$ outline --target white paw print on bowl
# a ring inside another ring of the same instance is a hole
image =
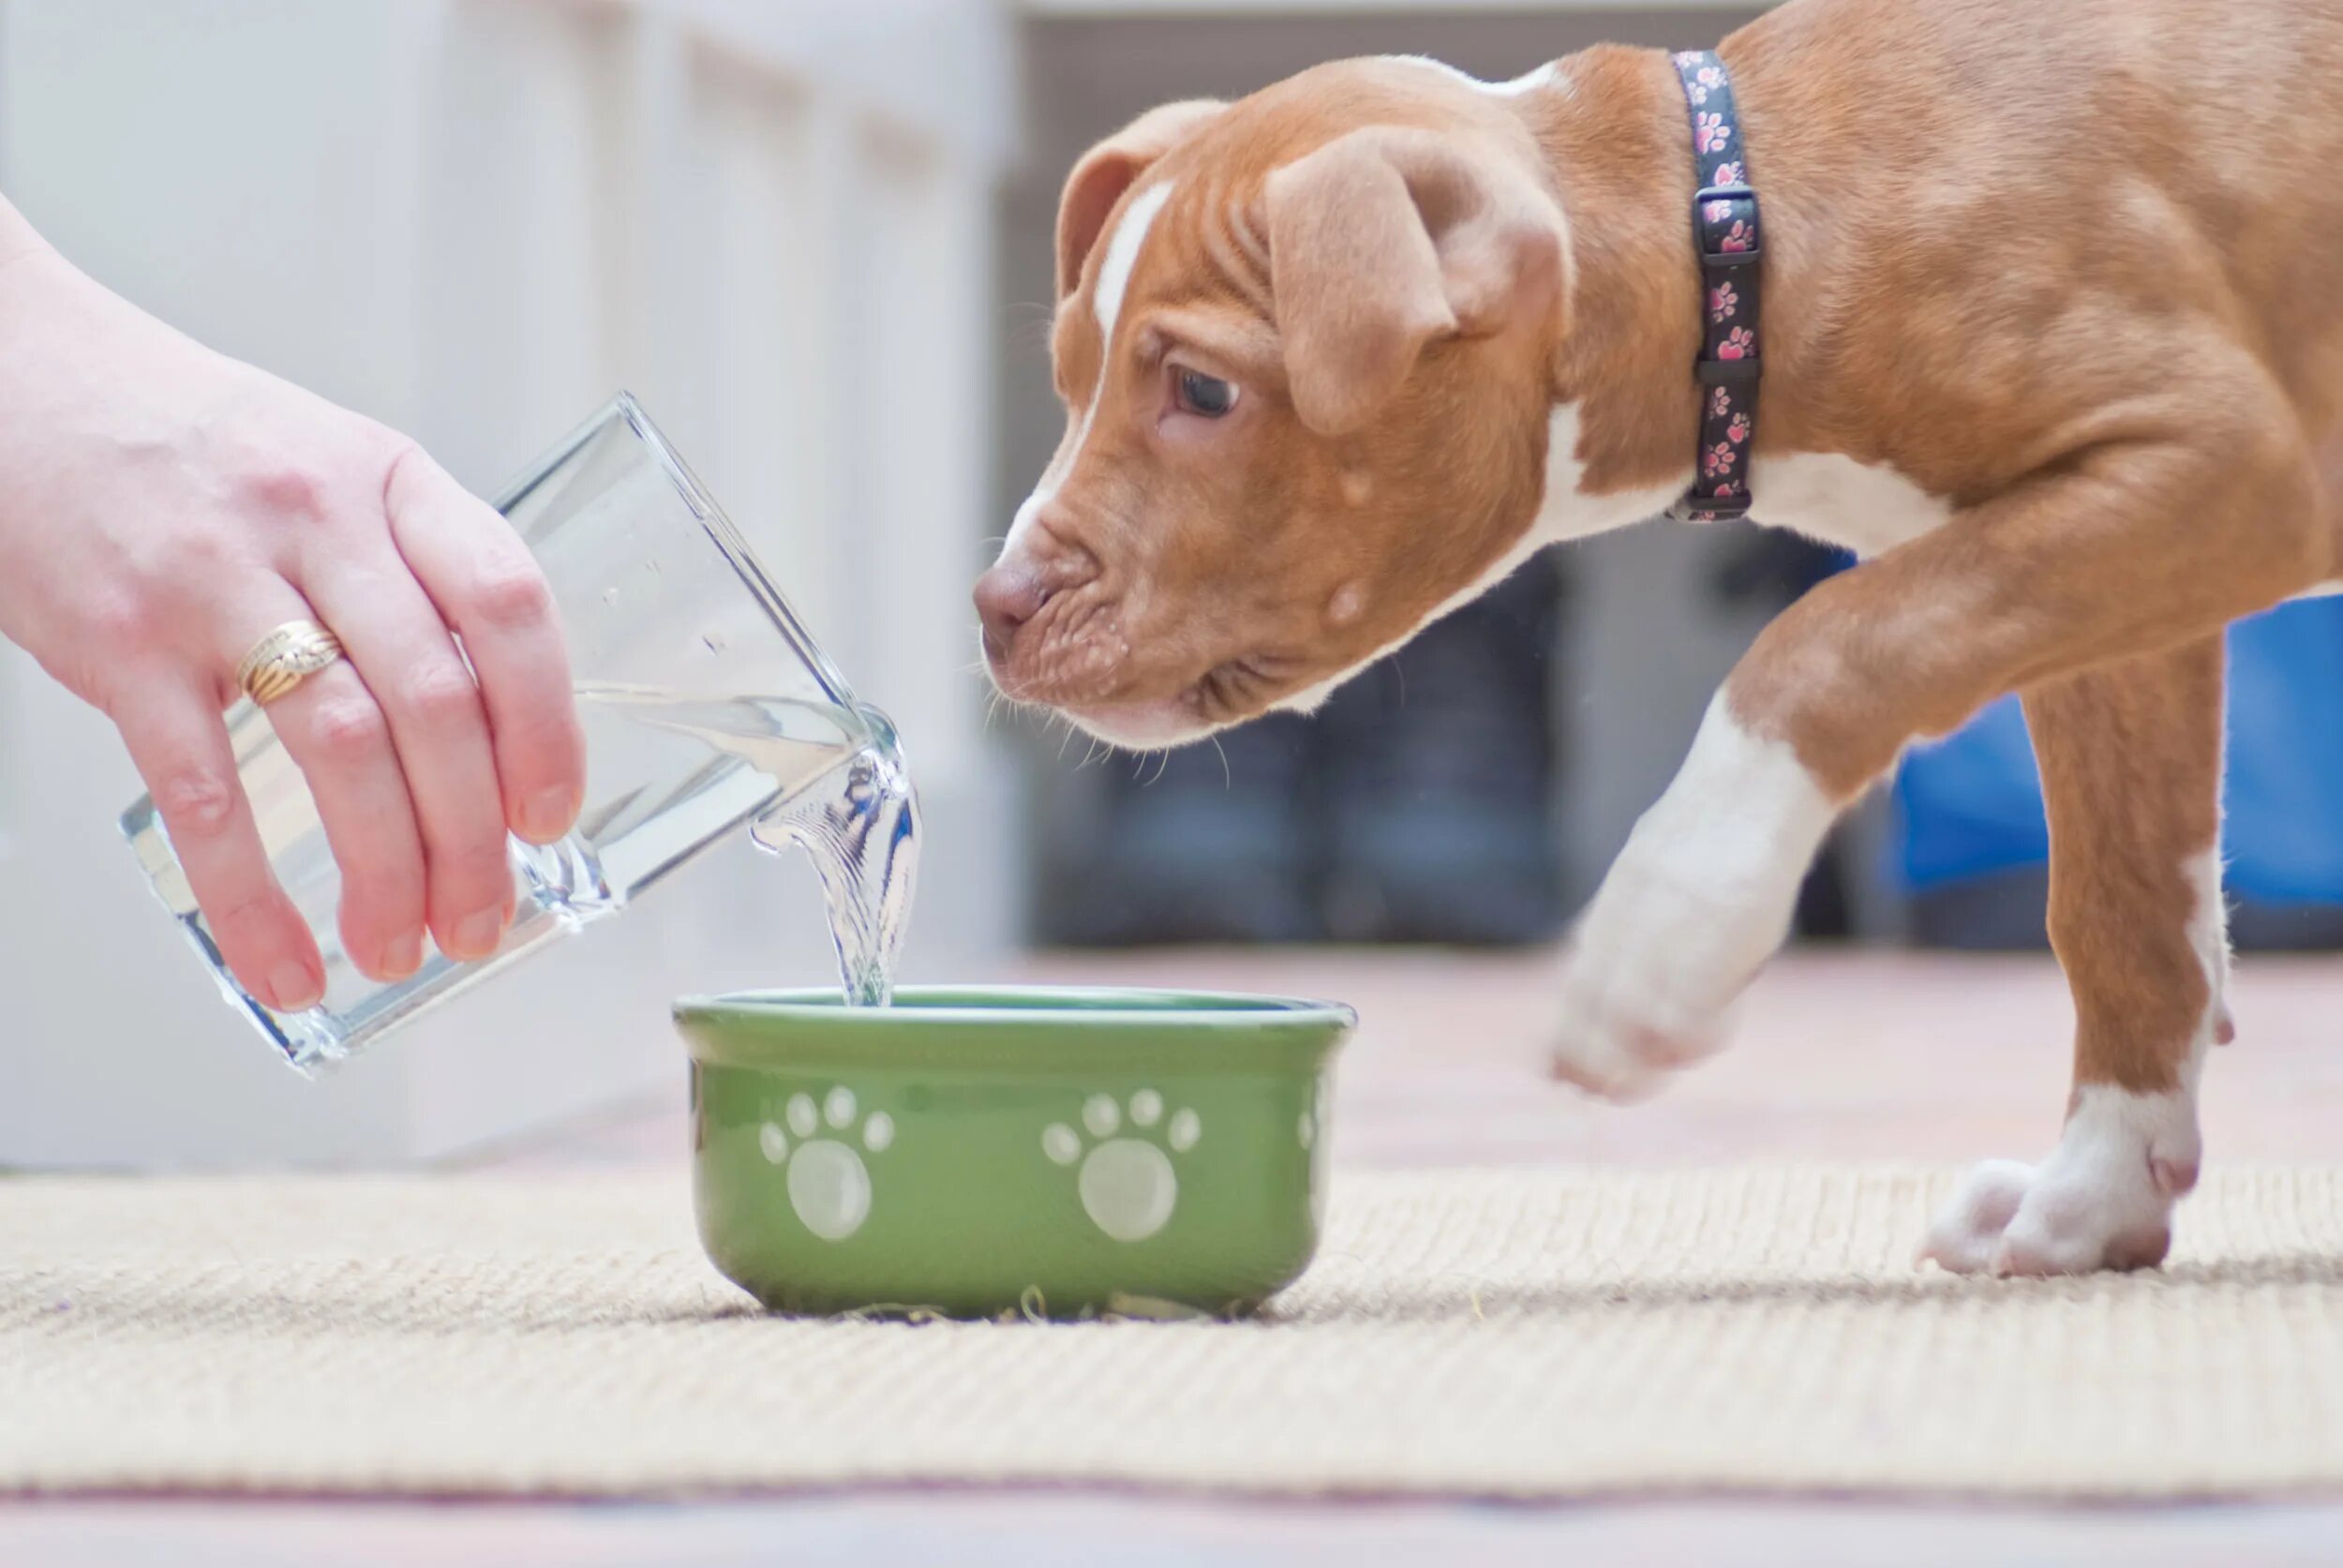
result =
[[[1201,1137],[1201,1119],[1192,1108],[1167,1109],[1161,1094],[1142,1087],[1124,1106],[1107,1094],[1093,1094],[1082,1104],[1080,1130],[1065,1123],[1052,1123],[1041,1132],[1041,1150],[1054,1164],[1078,1168],[1077,1189],[1085,1212],[1104,1235],[1121,1242],[1139,1242],[1157,1233],[1170,1220],[1177,1204],[1178,1184],[1172,1156],[1187,1154]]]
[[[788,1126],[768,1119],[759,1129],[759,1148],[769,1164],[785,1167],[785,1186],[793,1211],[813,1234],[827,1241],[843,1241],[859,1230],[869,1216],[873,1187],[863,1154],[856,1149],[858,1103],[852,1090],[842,1085],[829,1089],[818,1108],[812,1095],[798,1092],[788,1100],[783,1114]],[[884,1152],[893,1142],[895,1128],[889,1114],[875,1110],[861,1121],[858,1135],[862,1150],[873,1155]]]

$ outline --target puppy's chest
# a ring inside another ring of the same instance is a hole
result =
[[[1839,454],[1803,453],[1754,458],[1750,478],[1753,519],[1766,526],[1785,529],[1868,558],[1930,532],[1951,515],[1950,502],[1924,490],[1888,465],[1863,463]]]

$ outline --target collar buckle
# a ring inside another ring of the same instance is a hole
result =
[[[1695,523],[1736,521],[1746,517],[1751,510],[1752,499],[1747,492],[1706,496],[1688,494],[1679,500],[1670,514],[1673,520]]]
[[[1756,193],[1747,185],[1705,186],[1695,192],[1691,204],[1698,261],[1705,271],[1729,270],[1755,264],[1761,257],[1760,223]],[[1724,244],[1737,217],[1744,226],[1749,240],[1743,247],[1725,249]],[[1723,204],[1726,210],[1723,217],[1711,217],[1710,207]]]

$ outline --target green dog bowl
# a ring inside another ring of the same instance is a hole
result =
[[[691,1049],[696,1208],[701,1238],[716,1267],[769,1307],[794,1312],[933,1309],[949,1315],[1246,1312],[1298,1277],[1315,1252],[1322,1201],[1331,1060],[1356,1023],[1340,1005],[1248,995],[1089,989],[911,989],[886,1008],[846,1008],[835,991],[756,993],[679,1001],[674,1016]]]

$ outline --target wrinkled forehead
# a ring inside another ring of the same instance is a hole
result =
[[[1074,292],[1060,304],[1053,325],[1052,347],[1061,391],[1071,397],[1094,385],[1103,355],[1114,338],[1140,259],[1178,186],[1172,177],[1142,178],[1112,211]]]
[[[1276,374],[1276,345],[1268,249],[1254,183],[1249,188],[1185,159],[1137,185],[1109,219],[1077,290],[1060,306],[1053,327],[1052,351],[1058,389],[1070,404],[1084,406],[1097,394],[1109,352],[1127,352],[1134,333],[1145,333],[1150,354],[1174,343],[1201,351],[1219,373],[1267,377]]]
[[[1455,120],[1454,95],[1473,96],[1426,62],[1367,59],[1322,66],[1259,91],[1190,134],[1141,175],[1110,214],[1074,291],[1060,306],[1053,324],[1052,351],[1060,393],[1079,406],[1092,396],[1106,351],[1122,339],[1137,318],[1162,310],[1193,314],[1184,326],[1214,321],[1238,328],[1237,341],[1207,347],[1258,350],[1275,322],[1264,195],[1271,173],[1361,124],[1440,125]]]

